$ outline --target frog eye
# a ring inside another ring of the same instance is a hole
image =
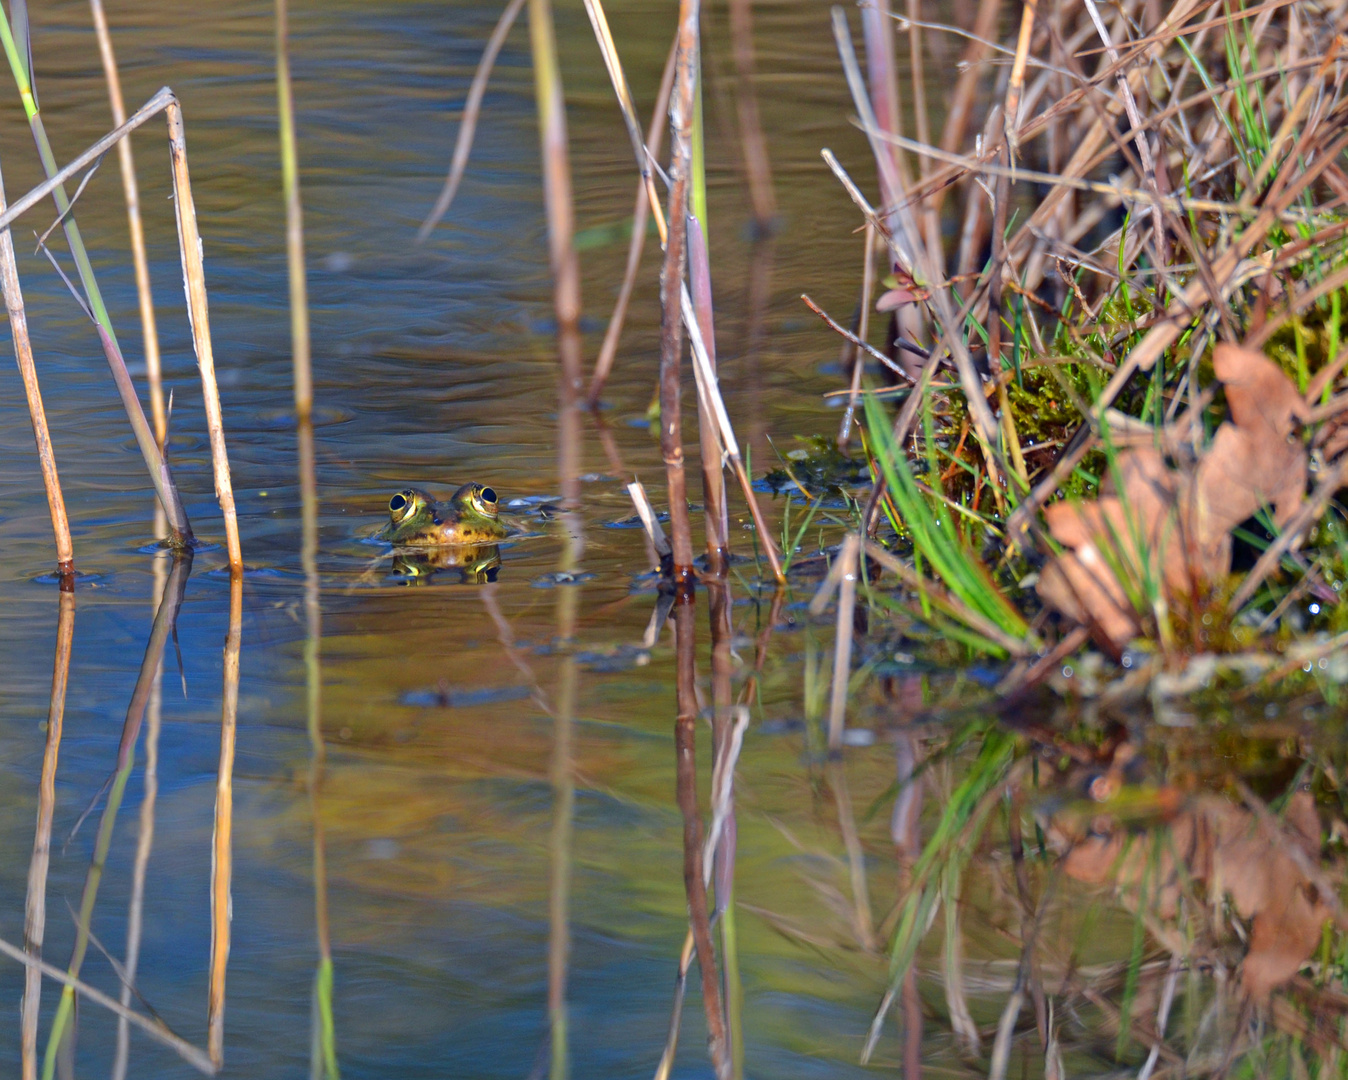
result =
[[[497,512],[497,493],[491,487],[481,487],[476,489],[474,501],[479,512],[489,516],[495,516]]]
[[[403,494],[399,493],[391,497],[389,504],[389,509],[391,513],[396,513],[402,510],[407,504],[407,499]]]

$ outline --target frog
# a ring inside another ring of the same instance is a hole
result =
[[[490,487],[471,482],[460,487],[443,507],[423,490],[408,488],[393,495],[388,503],[390,520],[375,537],[400,547],[434,548],[493,544],[506,537],[509,531],[498,515],[497,493]]]

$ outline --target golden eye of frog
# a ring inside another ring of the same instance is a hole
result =
[[[389,503],[390,521],[376,537],[399,546],[430,547],[489,544],[507,537],[508,529],[498,518],[497,493],[491,488],[473,482],[460,487],[444,506],[439,505],[425,491],[406,489],[392,496]]]

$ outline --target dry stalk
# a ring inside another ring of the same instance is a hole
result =
[[[853,631],[861,539],[856,533],[847,533],[835,561],[840,563],[833,674],[829,716],[828,740],[830,752],[841,751],[845,720],[846,704],[850,678]]]
[[[628,259],[623,279],[596,362],[587,397],[591,409],[595,408],[613,366],[644,249],[647,219],[651,206],[646,180],[643,176],[638,178],[633,218],[633,231],[629,244]],[[677,54],[677,36],[668,55],[646,140],[647,151],[653,160],[659,155],[674,77]],[[657,223],[663,230],[665,222],[656,202]]]
[[[67,583],[74,572],[73,549],[68,520],[34,361],[10,228],[4,227],[0,232],[0,284],[9,318],[16,359],[24,387],[55,538],[58,574]],[[0,177],[0,211],[4,211],[5,201],[3,181]]]
[[[147,378],[155,436],[161,452],[167,437],[167,418],[162,384],[161,359],[140,207],[137,177],[131,141],[122,138],[117,147],[127,211],[129,232],[142,329]],[[108,87],[109,103],[114,125],[121,126],[127,119],[117,63],[102,0],[90,0],[93,23]]]
[[[231,573],[240,573],[243,566],[231,477],[224,435],[221,406],[215,373],[201,239],[199,234],[187,160],[184,128],[181,107],[174,97],[165,106],[175,196],[174,200],[185,291],[195,350],[202,381],[216,492],[225,522],[226,542]]]

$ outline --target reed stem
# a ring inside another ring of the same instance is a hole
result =
[[[580,418],[577,406],[583,387],[582,359],[579,323],[581,304],[579,263],[574,244],[574,217],[564,94],[557,54],[556,39],[550,0],[529,0],[529,17],[544,186],[560,365],[558,396],[559,423],[564,429],[559,440],[559,474],[563,482],[562,499],[572,508],[579,501]]]
[[[231,477],[223,429],[221,405],[215,373],[201,239],[199,234],[188,166],[183,119],[180,105],[175,97],[165,106],[175,198],[176,219],[190,324],[202,382],[216,493],[224,518],[228,556],[232,573],[240,573],[243,567]]]
[[[18,275],[11,230],[6,226],[0,233],[0,284],[9,318],[16,359],[24,387],[55,538],[58,574],[66,582],[74,575],[73,549],[68,520],[33,356],[22,292]],[[0,213],[5,209],[5,195],[2,176],[0,176]]]
[[[312,412],[312,387],[311,354],[302,208],[295,131],[293,95],[288,50],[288,0],[275,0],[278,111],[283,193],[286,206],[286,240],[290,310],[295,409],[300,422],[308,421]]]
[[[118,141],[117,148],[127,210],[130,240],[142,328],[147,379],[156,441],[162,452],[167,435],[167,416],[162,385],[161,358],[140,206],[136,168],[130,138]],[[114,125],[121,126],[127,119],[118,67],[102,0],[90,0],[93,23],[108,87],[109,103]]]
[[[671,184],[667,214],[668,236],[661,278],[660,443],[666,471],[673,549],[673,578],[678,585],[691,585],[694,573],[682,440],[680,373],[683,353],[682,298],[684,287],[693,115],[699,56],[699,0],[681,0],[675,87],[670,110],[671,154],[669,173]]]
[[[178,547],[190,546],[194,539],[180,496],[135,392],[119,346],[63,183],[53,181],[59,172],[42,119],[26,63],[27,43],[25,31],[24,50],[21,55],[4,12],[0,10],[0,40],[10,64],[50,188],[46,189],[53,197],[91,311],[97,324],[104,351],[153,484],[168,517],[171,545]]]

